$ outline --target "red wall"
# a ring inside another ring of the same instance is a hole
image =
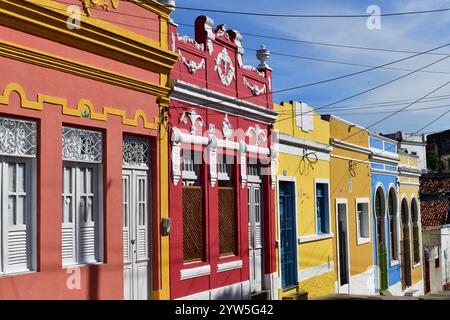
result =
[[[151,141],[153,149],[153,173],[158,171],[158,162],[155,130],[144,129],[140,119],[137,128],[122,125],[120,117],[109,115],[106,122],[63,115],[60,106],[46,103],[42,111],[19,108],[20,102],[18,94],[12,93],[9,106],[0,105],[1,116],[25,117],[37,121],[39,125],[38,145],[37,230],[37,271],[32,273],[0,276],[0,299],[123,299],[123,253],[122,230],[122,137],[125,132],[147,136]],[[104,135],[104,232],[104,264],[81,266],[81,290],[69,290],[65,284],[70,275],[62,268],[61,255],[61,211],[62,161],[61,132],[63,124],[80,126],[103,131]],[[37,95],[42,94],[67,99],[69,106],[75,108],[80,99],[89,99],[97,112],[102,113],[105,106],[126,110],[128,118],[132,118],[136,109],[145,109],[149,122],[159,115],[159,108],[155,97],[108,84],[71,75],[0,57],[0,94],[8,83],[16,83],[23,87],[29,100],[37,102]],[[154,225],[157,225],[157,202],[154,198],[153,206]],[[153,177],[151,190],[157,190],[156,173]],[[159,234],[153,234],[156,239]],[[155,255],[152,260],[157,261]]]

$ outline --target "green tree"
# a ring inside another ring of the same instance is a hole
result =
[[[436,153],[432,152],[427,152],[427,168],[433,171],[438,172],[442,171],[442,162],[441,164]]]

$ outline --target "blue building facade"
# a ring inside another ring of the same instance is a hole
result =
[[[401,281],[400,266],[401,260],[399,256],[400,241],[399,216],[399,205],[398,196],[399,192],[398,173],[399,157],[397,151],[397,145],[395,141],[371,132],[369,139],[369,145],[372,152],[371,161],[372,213],[372,232],[374,244],[373,250],[374,262],[376,268],[375,277],[375,288],[377,293],[388,289],[393,294],[401,294]]]

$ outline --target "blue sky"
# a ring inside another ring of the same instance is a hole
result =
[[[450,12],[394,17],[381,17],[381,30],[368,30],[365,18],[344,19],[276,18],[195,12],[178,9],[172,14],[172,18],[179,23],[193,24],[198,15],[205,14],[214,19],[215,25],[226,23],[229,29],[235,29],[242,32],[311,41],[412,51],[424,51],[450,42]],[[248,36],[244,35],[243,48],[256,49],[263,43],[273,52],[269,62],[274,74],[274,90],[278,90],[322,80],[359,71],[368,68],[306,60],[280,56],[275,53],[284,53],[293,55],[369,65],[380,65],[412,55],[407,53],[398,53],[349,49],[289,42]],[[401,108],[425,95],[450,80],[450,58],[425,69],[440,72],[449,72],[449,74],[419,72],[374,91],[330,107],[327,112],[364,126],[370,125],[393,111]],[[250,12],[259,12],[297,14],[365,14],[369,5],[379,5],[382,13],[450,8],[450,0],[378,1],[353,0],[341,1],[261,0],[255,1],[245,0],[210,1],[200,0],[176,0],[177,6],[184,7],[203,8]],[[275,102],[294,100],[303,101],[314,107],[319,107],[365,90],[398,77],[409,72],[395,70],[379,69],[364,74],[324,84],[277,94],[273,97]],[[438,100],[413,105],[408,110],[437,106],[441,108],[403,112],[375,126],[370,130],[386,133],[401,130],[414,133],[439,115],[450,109],[450,84],[433,94]],[[396,68],[417,69],[444,57],[437,55],[424,55],[390,66]],[[433,132],[450,128],[450,113],[422,132]],[[379,107],[369,106],[362,110],[339,110],[400,99],[405,104]],[[246,50],[244,60],[245,64],[258,65],[254,51]],[[180,35],[193,35],[193,28],[180,25]],[[450,46],[435,52],[450,53]]]

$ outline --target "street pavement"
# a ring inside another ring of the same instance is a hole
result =
[[[442,292],[436,293],[423,296],[397,296],[385,295],[387,296],[379,295],[356,295],[338,294],[334,294],[318,298],[313,298],[309,300],[450,300],[450,291],[444,291]]]

